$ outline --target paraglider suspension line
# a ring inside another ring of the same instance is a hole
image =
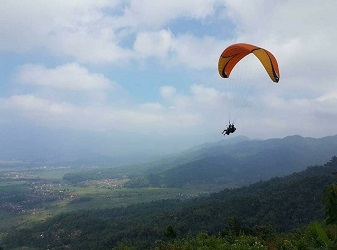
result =
[[[236,115],[233,120],[233,125],[235,121],[242,110],[242,108],[246,106],[247,105],[247,101],[248,97],[249,96],[251,95],[255,87],[255,84],[253,84],[250,88],[244,99],[242,103],[242,105],[240,105],[239,109]]]

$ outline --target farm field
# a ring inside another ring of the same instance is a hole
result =
[[[128,178],[94,180],[73,184],[63,180],[63,176],[68,173],[85,170],[84,168],[56,167],[51,168],[41,167],[26,167],[16,166],[9,168],[1,168],[0,171],[0,238],[5,235],[11,230],[30,227],[36,223],[41,222],[58,214],[71,211],[110,208],[130,205],[135,203],[148,202],[161,199],[184,199],[196,196],[205,193],[199,190],[176,188],[127,188],[122,185],[127,182]]]

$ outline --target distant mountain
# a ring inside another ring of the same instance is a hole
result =
[[[242,136],[230,138],[213,143],[206,143],[196,146],[184,151],[164,157],[160,157],[156,160],[140,163],[130,164],[112,168],[99,168],[88,171],[83,171],[79,173],[75,173],[67,174],[64,179],[71,182],[76,182],[95,179],[96,180],[108,178],[118,178],[125,175],[133,179],[129,182],[129,186],[136,187],[144,186],[144,179],[151,178],[152,177],[157,179],[153,182],[160,181],[159,175],[166,170],[172,169],[179,166],[198,160],[202,159],[208,155],[207,151],[212,149],[212,147],[217,146],[231,145],[236,143],[250,140],[249,138]],[[149,180],[145,180],[148,185]]]
[[[0,124],[0,161],[21,161],[26,163],[57,164],[82,165],[115,166],[153,160],[159,155],[162,156],[166,154],[160,154],[160,152],[152,150],[151,145],[154,144],[155,139],[147,138],[146,136],[118,131],[95,132],[62,128],[50,128],[24,124]],[[161,152],[165,152],[165,147],[163,147]]]
[[[129,132],[118,130],[101,131],[95,132],[82,129],[56,128],[51,128],[27,124],[16,123],[14,124],[0,123],[0,161],[21,161],[27,163],[56,164],[79,165],[85,165],[108,166],[112,167],[135,163],[152,161],[161,157],[179,152],[202,142],[220,137],[207,134],[196,136],[192,134],[180,135],[180,142],[177,146],[177,136],[167,136],[149,131],[144,131],[144,133]]]
[[[276,176],[282,176],[301,170],[310,165],[319,165],[329,160],[332,156],[337,155],[337,136],[331,136],[318,139],[298,136],[289,136],[282,139],[256,140],[250,140],[247,138],[238,138],[232,141],[225,140],[215,143],[205,144],[184,152],[185,162],[173,165],[166,164],[164,166],[160,164],[149,169],[146,175],[148,185],[161,186],[180,187],[190,185],[197,185],[212,184],[221,185],[229,187],[241,186],[245,184],[267,179]],[[130,181],[130,186],[137,185],[137,179]],[[144,183],[143,176],[141,182]],[[180,159],[184,157],[180,155]]]

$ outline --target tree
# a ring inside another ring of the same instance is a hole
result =
[[[324,188],[324,192],[323,201],[325,209],[325,218],[326,224],[337,224],[337,184],[333,183],[333,184],[328,186]]]
[[[167,237],[172,238],[176,238],[177,233],[176,232],[170,224],[166,229],[165,233],[163,234]]]

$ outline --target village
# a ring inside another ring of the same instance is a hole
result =
[[[107,179],[87,181],[74,185],[63,180],[62,175],[58,173],[59,178],[51,178],[47,175],[48,178],[45,177],[45,172],[58,171],[62,173],[65,171],[71,171],[70,167],[65,167],[36,167],[24,168],[20,167],[9,170],[8,169],[0,171],[0,210],[15,214],[35,214],[49,205],[58,203],[63,201],[67,202],[76,201],[83,195],[83,191],[75,192],[79,190],[101,190],[121,189],[123,184],[125,181],[114,179]],[[43,172],[44,176],[38,175]]]

